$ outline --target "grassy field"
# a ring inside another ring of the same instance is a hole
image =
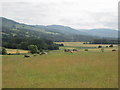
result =
[[[27,50],[23,50],[17,49],[19,50],[15,49],[6,49],[7,51],[7,53],[15,54],[18,50],[19,53],[28,53],[28,51]]]
[[[104,46],[102,47],[109,46],[109,44],[82,44],[85,42],[56,42],[54,43],[61,44],[62,43],[66,46],[71,46],[76,47],[74,46],[83,47],[98,47],[100,45]],[[118,45],[113,45],[116,47]]]
[[[2,65],[3,63],[2,71],[3,69],[3,82],[3,88],[117,88],[118,86],[118,54],[119,53],[110,51],[113,49],[117,49],[117,47],[111,48],[105,48],[105,51],[102,53],[100,49],[96,48],[92,48],[87,51],[86,53],[83,48],[79,48],[82,47],[77,44],[80,42],[69,43],[67,41],[65,47],[61,47],[60,50],[50,51],[48,54],[44,55],[32,56],[32,54],[30,58],[24,58],[23,55],[6,55],[2,56],[3,58]],[[73,53],[66,53],[62,51],[66,48],[72,49],[77,47],[78,51],[79,52]],[[87,47],[82,44],[80,44],[84,47]]]

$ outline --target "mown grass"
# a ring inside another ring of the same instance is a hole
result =
[[[79,47],[98,47],[100,45],[104,46],[103,47],[111,45],[109,44],[82,44],[85,42],[56,42],[54,43],[61,44],[61,43],[64,44],[66,46],[72,46],[76,47],[74,46]],[[113,46],[118,46],[116,45],[115,45]]]
[[[46,55],[43,55],[33,56],[29,58],[25,58],[21,55],[7,55],[3,56],[3,78],[3,88],[117,88],[118,86],[118,54],[117,52],[113,52],[112,53],[111,48],[106,49],[105,52],[102,53],[99,49],[92,49],[87,52],[84,51],[84,49],[78,49],[78,52],[74,53],[67,53],[63,52],[63,49],[67,48],[65,47],[61,47],[60,50],[51,51],[51,52]],[[70,48],[74,48],[76,47],[72,47]]]
[[[26,50],[16,49],[6,49],[7,51],[7,53],[15,54],[16,52],[23,53],[28,53],[30,51]]]

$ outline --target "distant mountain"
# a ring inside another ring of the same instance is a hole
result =
[[[118,36],[118,30],[110,29],[100,28],[102,29],[96,29],[84,30],[80,30],[80,32],[83,32],[87,34],[85,35],[89,35],[102,37],[107,38],[105,37],[110,38],[117,38]]]
[[[54,41],[91,41],[95,39],[98,39],[104,36],[105,37],[109,37],[107,36],[114,38],[115,38],[116,32],[118,31],[109,30],[109,29],[105,31],[105,30],[96,29],[90,30],[77,30],[67,26],[57,25],[50,25],[46,26],[42,25],[28,25],[14,21],[15,20],[11,20],[6,18],[0,17],[0,24],[2,24],[2,27],[0,26],[2,29],[2,34],[3,38],[7,38],[7,39],[11,38],[20,37],[35,38],[39,38],[46,39]]]
[[[80,35],[85,35],[85,33],[79,31],[70,27],[61,25],[49,25],[45,26],[41,25],[36,25],[35,27],[42,29],[45,29],[47,31],[61,34],[71,35],[75,34]]]
[[[16,21],[1,17],[0,20],[3,20],[0,23],[2,22],[2,34],[3,38],[9,38],[20,37],[37,38],[41,38],[48,39],[54,41],[90,41],[97,37],[95,37],[87,35],[83,35],[82,32],[79,31],[69,27],[58,25],[50,25],[46,26],[40,25],[28,25],[16,22]]]

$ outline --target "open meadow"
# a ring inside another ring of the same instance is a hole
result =
[[[23,53],[28,53],[28,51],[26,50],[14,49],[7,49],[7,53],[15,54],[16,52]]]
[[[116,88],[118,87],[118,49],[117,45],[113,45],[115,46],[113,47],[104,48],[104,53],[103,51],[102,53],[100,48],[96,48],[98,47],[98,45],[86,44],[84,44],[80,42],[60,42],[58,43],[62,43],[66,46],[60,47],[60,50],[55,50],[51,51],[47,54],[43,55],[36,55],[38,56],[29,55],[32,57],[26,58],[22,55],[3,55],[2,58],[2,82],[3,88]],[[72,53],[68,52],[64,52],[64,49],[76,49],[79,51]],[[88,52],[83,50],[88,49]],[[116,49],[117,51],[113,51],[111,50]],[[23,53],[28,52],[26,51],[22,51]],[[108,45],[101,45],[104,46],[110,46]]]

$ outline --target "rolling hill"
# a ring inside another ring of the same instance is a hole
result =
[[[101,29],[96,29],[84,30],[80,30],[80,32],[83,32],[87,34],[88,35],[97,36],[107,38],[105,37],[112,38],[117,38],[118,37],[118,33],[119,31],[112,29],[100,28]]]
[[[0,23],[2,23],[2,28],[1,26],[2,30],[1,29],[3,38],[9,38],[7,39],[12,38],[18,37],[21,38],[19,37],[35,38],[39,38],[46,39],[54,41],[91,41],[95,39],[103,38],[104,37],[108,37],[110,35],[111,37],[109,38],[116,38],[117,31],[113,30],[106,29],[106,31],[104,30],[99,30],[95,29],[91,30],[77,30],[67,26],[57,25],[50,25],[46,26],[42,25],[28,25],[14,21],[15,20],[11,20],[3,17],[0,17]]]

